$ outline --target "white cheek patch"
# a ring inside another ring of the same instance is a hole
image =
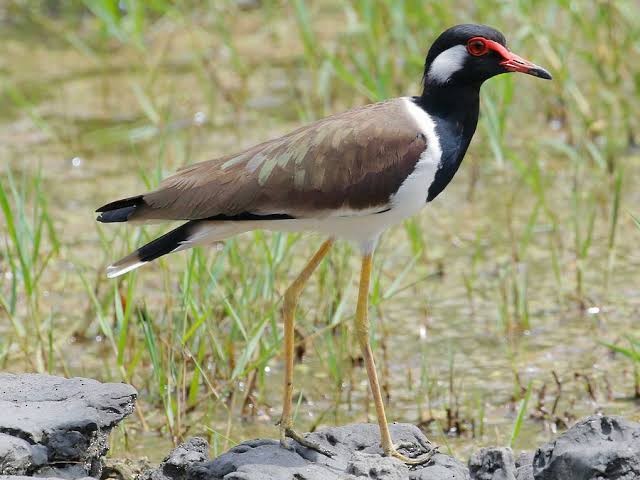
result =
[[[427,79],[435,83],[444,84],[451,78],[454,73],[462,68],[468,55],[467,48],[463,45],[457,45],[444,51],[438,55],[432,63],[427,74]]]

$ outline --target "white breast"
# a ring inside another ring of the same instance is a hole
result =
[[[395,195],[391,199],[392,209],[403,219],[413,215],[425,205],[429,186],[433,183],[440,161],[442,154],[441,146],[435,130],[435,124],[431,117],[410,98],[404,97],[404,101],[408,112],[415,120],[419,130],[426,136],[427,149],[422,153],[414,171],[402,184]]]

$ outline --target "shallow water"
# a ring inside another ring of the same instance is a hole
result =
[[[544,214],[537,217],[526,249],[516,246],[520,259],[515,262],[513,236],[522,237],[533,207],[532,194],[511,164],[501,165],[493,158],[482,123],[464,166],[449,189],[418,218],[426,249],[399,282],[405,288],[372,308],[380,368],[391,389],[388,418],[422,424],[431,439],[464,457],[479,445],[508,444],[523,390],[533,382],[527,417],[515,447],[533,448],[576,418],[595,413],[623,414],[639,419],[638,400],[633,400],[634,374],[632,363],[620,355],[613,355],[600,341],[624,344],[623,336],[637,333],[640,307],[638,232],[626,212],[621,214],[613,270],[609,272],[608,227],[610,192],[607,185],[586,175],[579,194],[593,199],[597,214],[591,250],[583,262],[583,298],[576,298],[576,261],[570,203],[574,172],[566,159],[531,143],[542,127],[546,138],[563,137],[540,115],[527,123],[515,119],[506,140],[521,159],[545,157],[539,164],[546,169],[547,207],[558,216],[557,232]],[[10,322],[1,321],[0,334],[8,346],[3,360],[9,372],[47,368],[53,373],[86,376],[113,381],[122,380],[113,352],[102,336],[78,271],[99,291],[112,288],[101,273],[113,256],[142,241],[131,227],[96,227],[92,209],[105,202],[146,188],[138,171],[148,171],[150,184],[181,165],[229,153],[290,130],[305,121],[306,97],[315,95],[299,45],[289,48],[287,29],[293,28],[288,18],[271,18],[265,27],[259,10],[241,13],[230,24],[235,48],[249,75],[242,76],[221,33],[162,21],[148,37],[148,53],[113,43],[89,56],[61,40],[42,42],[42,30],[25,30],[6,22],[1,35],[5,51],[0,69],[18,95],[3,99],[0,121],[0,169],[32,175],[40,168],[44,179],[44,191],[62,246],[42,275],[40,309],[56,346],[53,362],[26,354]],[[342,385],[338,388],[327,367],[325,332],[309,340],[306,353],[296,372],[296,384],[303,393],[297,420],[302,430],[325,424],[375,420],[363,369],[345,364]],[[184,414],[183,436],[201,433],[217,440],[214,449],[224,449],[225,439],[211,432],[230,432],[231,441],[275,435],[280,406],[281,358],[275,355],[263,369],[254,415],[228,417],[220,403],[202,396],[208,407]],[[160,401],[144,379],[153,376],[149,362],[142,362],[135,371],[141,414],[115,433],[112,452],[117,456],[161,458],[172,443]],[[405,230],[399,227],[386,234],[376,257],[381,289],[388,291],[413,257]],[[177,300],[165,297],[165,278],[150,266],[139,272],[137,298],[156,313]],[[321,328],[324,318],[317,285],[310,285],[300,310]],[[312,110],[316,116],[367,102],[347,89],[326,105]],[[357,258],[353,257],[351,274],[339,284],[345,288],[347,320],[355,306]],[[318,239],[297,246],[295,266],[277,279],[280,291]],[[621,205],[634,212],[640,204],[639,190],[628,180]],[[627,180],[640,175],[638,157],[629,152],[621,158]],[[322,38],[334,39],[338,33],[330,12],[317,23]],[[518,305],[513,278],[526,279],[526,299]],[[167,262],[175,276],[186,266],[185,255]],[[526,307],[530,326],[516,326],[517,309]],[[529,79],[518,79],[516,88],[544,92]],[[7,259],[0,256],[4,293],[9,287]],[[538,97],[532,95],[521,100],[519,108],[532,111]],[[93,28],[86,18],[77,30],[81,37]],[[353,352],[353,339],[343,338],[344,329],[334,333]],[[557,272],[551,260],[551,246],[558,244]],[[237,241],[250,250],[254,238],[246,235]],[[479,179],[470,200],[468,187],[479,170]],[[459,411],[447,427],[447,408]],[[28,324],[28,309],[21,307],[18,315]],[[559,396],[552,371],[563,382]],[[558,397],[555,413],[544,415]],[[52,19],[53,25],[69,28],[62,20]],[[142,415],[150,429],[143,432]],[[344,247],[335,257],[346,258]],[[109,251],[102,243],[118,245]]]

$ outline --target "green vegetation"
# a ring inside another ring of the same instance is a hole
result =
[[[637,415],[631,398],[638,388],[638,229],[628,211],[638,212],[638,143],[640,96],[640,10],[635,0],[583,2],[541,0],[432,2],[379,0],[308,2],[249,1],[87,0],[81,2],[5,0],[0,8],[0,283],[0,369],[91,376],[103,380],[131,382],[141,392],[137,418],[122,429],[113,449],[116,454],[161,456],[169,443],[194,434],[208,435],[217,451],[249,436],[274,435],[279,414],[281,373],[279,308],[282,293],[321,238],[258,232],[227,242],[221,251],[199,250],[170,257],[113,281],[105,279],[104,267],[162,231],[159,227],[97,225],[91,211],[102,203],[152,187],[179,166],[236,151],[333,112],[391,96],[417,93],[427,46],[444,27],[463,22],[489,23],[505,32],[513,50],[553,71],[553,83],[513,75],[498,77],[482,89],[482,120],[462,169],[449,189],[419,216],[385,235],[377,257],[371,308],[375,348],[393,419],[419,423],[435,441],[463,454],[478,445],[501,443],[526,448],[578,416],[599,411]],[[351,333],[358,260],[350,245],[338,245],[311,281],[298,310],[297,421],[301,429],[374,418],[359,354]],[[142,444],[141,452],[125,447]]]
[[[603,343],[614,352],[619,353],[633,362],[633,369],[635,380],[634,394],[636,399],[640,399],[640,339],[628,335],[625,339],[629,347],[623,347],[615,344]]]

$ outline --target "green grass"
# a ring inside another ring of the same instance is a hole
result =
[[[5,230],[3,252],[4,276],[5,288],[0,293],[0,306],[13,327],[10,333],[25,351],[29,352],[34,343],[36,355],[34,363],[36,369],[43,369],[43,358],[49,351],[50,345],[46,336],[46,331],[53,327],[47,325],[47,314],[41,310],[40,302],[41,290],[41,278],[52,258],[59,253],[60,243],[54,229],[42,183],[41,171],[38,169],[33,177],[25,175],[17,179],[11,170],[7,171],[5,180],[0,183],[0,209],[3,214]],[[29,323],[33,323],[35,335],[28,339]]]
[[[624,347],[616,344],[602,342],[602,344],[609,348],[613,352],[620,354],[630,360],[633,366],[634,386],[634,395],[636,399],[640,399],[640,339],[637,338],[630,335],[626,335],[625,338],[628,347]]]
[[[640,89],[640,13],[635,2],[459,1],[443,4],[406,1],[286,2],[267,0],[245,11],[231,1],[199,2],[87,0],[81,3],[9,1],[1,18],[3,46],[15,61],[10,71],[0,66],[1,116],[0,183],[0,367],[13,371],[32,370],[134,383],[141,395],[136,419],[125,428],[127,438],[148,429],[173,442],[195,433],[209,436],[217,452],[249,436],[274,434],[280,406],[280,302],[284,290],[321,238],[256,232],[226,243],[221,252],[200,250],[172,256],[112,282],[104,277],[104,267],[165,230],[94,224],[92,209],[107,201],[150,188],[179,166],[235,151],[330,113],[396,95],[417,93],[427,46],[445,26],[467,21],[489,23],[505,31],[513,50],[552,70],[554,82],[504,75],[483,86],[481,121],[466,161],[448,191],[421,215],[386,234],[377,255],[371,311],[375,346],[383,383],[390,394],[390,418],[421,423],[436,440],[462,452],[476,444],[515,442],[525,447],[536,441],[522,405],[514,423],[502,411],[522,398],[521,378],[531,385],[525,398],[551,380],[552,369],[567,377],[578,371],[605,383],[599,372],[610,373],[616,395],[637,389],[637,375],[622,374],[625,355],[601,359],[618,338],[633,338],[637,292],[637,231],[633,219],[619,213],[637,206],[637,136]],[[303,430],[333,423],[374,419],[357,345],[351,334],[358,266],[357,252],[350,245],[338,245],[310,282],[298,311],[297,420]],[[592,401],[577,387],[562,398],[563,406],[579,414],[591,413]],[[600,397],[606,411],[626,413],[632,406],[613,404]],[[453,420],[466,428],[457,440],[449,429]],[[81,158],[81,167],[69,166],[73,157]]]
[[[529,403],[532,391],[532,382],[529,382],[524,396],[520,402],[517,415],[516,420],[514,424],[509,443],[509,447],[512,449],[519,436],[524,422],[526,418],[528,403]]]

